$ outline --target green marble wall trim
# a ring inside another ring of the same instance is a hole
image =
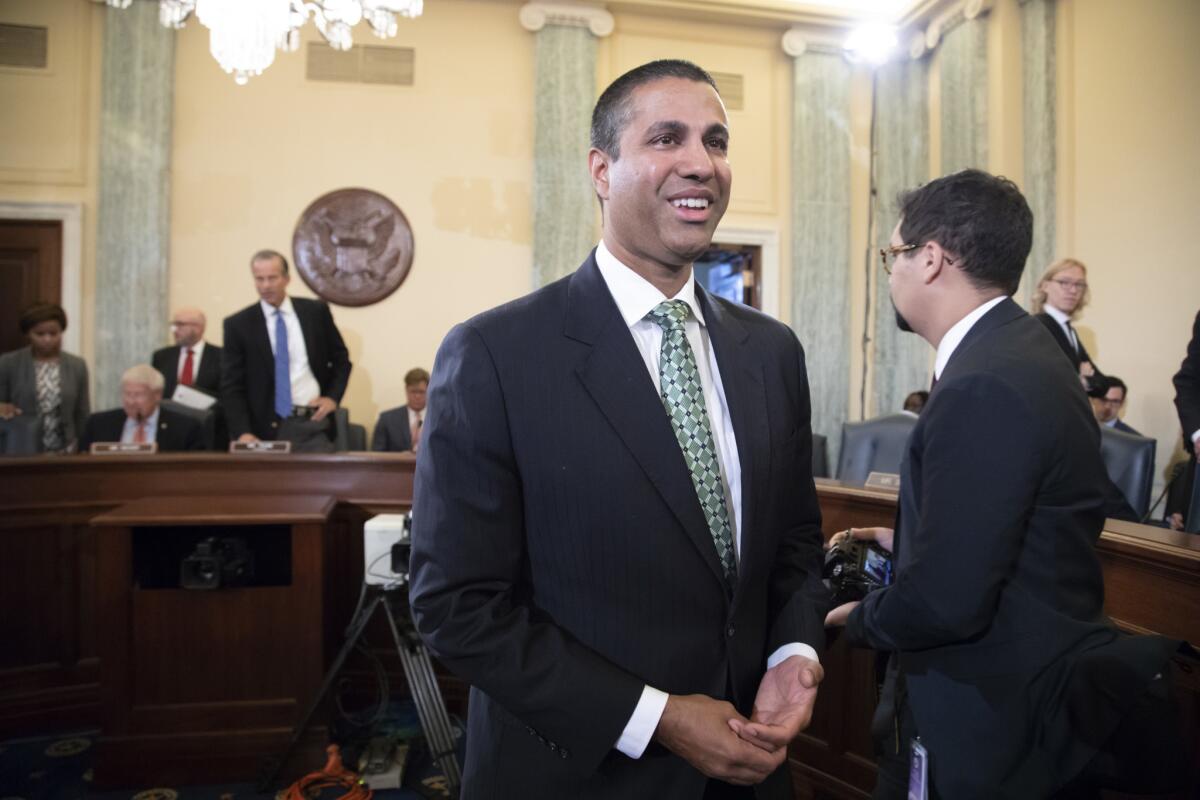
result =
[[[1022,189],[1034,213],[1034,230],[1032,251],[1026,265],[1021,297],[1028,309],[1037,278],[1056,257],[1056,136],[1056,16],[1057,4],[1055,0],[1026,0],[1021,7],[1024,177]]]
[[[987,14],[957,25],[945,35],[939,51],[941,114],[940,126],[941,140],[941,172],[949,174],[968,168],[988,169],[988,143]]]
[[[121,372],[134,364],[148,362],[153,349],[162,344],[168,313],[169,194],[174,80],[175,33],[159,24],[157,3],[134,3],[128,10],[106,9],[103,41],[98,218],[97,229],[94,368],[95,392],[93,407],[101,409],[119,404]]]
[[[596,225],[596,200],[587,170],[590,118],[596,95],[596,38],[585,26],[548,24],[535,34],[535,118],[533,216],[533,286],[542,286],[574,271],[598,240]]]
[[[805,349],[807,370],[811,391],[813,432],[826,435],[831,467],[837,463],[841,426],[848,416],[851,332],[849,328],[850,198],[850,67],[841,55],[807,52],[794,59],[791,193],[792,197],[792,326]]]

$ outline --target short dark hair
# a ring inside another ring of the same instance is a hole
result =
[[[428,383],[430,379],[429,373],[423,368],[418,367],[409,370],[404,376],[404,380],[406,388],[416,385],[423,382]]]
[[[264,249],[256,252],[252,257],[250,261],[251,266],[256,262],[274,258],[278,258],[282,265],[282,270],[284,275],[289,274],[289,263],[285,256],[281,253],[272,249]]]
[[[927,402],[929,397],[929,392],[925,390],[917,390],[910,393],[905,399],[902,410],[919,413]]]
[[[1105,394],[1107,394],[1107,390],[1115,387],[1122,389],[1122,399],[1126,399],[1128,392],[1127,386],[1124,381],[1118,377],[1111,375],[1106,375],[1107,387]]]
[[[1021,192],[1013,181],[974,169],[967,169],[932,181],[916,189],[901,193],[899,203],[901,216],[900,233],[904,243],[922,245],[933,240],[956,259],[956,264],[978,288],[997,288],[1011,295],[1017,290],[1032,243],[1033,214]]]
[[[46,302],[38,302],[24,309],[19,318],[19,327],[22,335],[28,334],[31,329],[40,324],[47,321],[58,321],[62,330],[67,329],[67,319],[64,311],[60,305]]]
[[[634,89],[659,79],[676,78],[706,83],[720,94],[715,81],[707,71],[693,63],[685,60],[669,59],[649,62],[624,73],[609,85],[600,96],[593,110],[590,135],[590,146],[606,153],[615,160],[619,159],[619,142],[620,136],[631,115],[629,101]]]

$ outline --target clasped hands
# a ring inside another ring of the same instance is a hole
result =
[[[655,733],[655,739],[709,777],[739,785],[754,785],[763,781],[785,761],[788,745],[810,722],[818,686],[823,678],[823,668],[815,661],[798,655],[789,657],[766,672],[760,684],[750,719],[743,717],[732,704],[703,695],[670,695]]]

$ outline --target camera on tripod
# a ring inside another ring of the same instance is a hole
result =
[[[182,588],[210,590],[225,587],[238,587],[247,585],[254,578],[254,557],[245,540],[238,538],[227,538],[209,537],[198,542],[193,552],[180,562],[180,584]]]
[[[831,545],[825,556],[823,576],[832,593],[834,606],[863,599],[868,594],[891,583],[893,576],[893,565],[891,554],[874,542],[856,539],[848,535]]]
[[[367,584],[374,586],[395,587],[407,585],[409,577],[409,562],[411,551],[412,511],[402,514],[386,514],[378,515],[366,521],[363,533],[364,579]]]

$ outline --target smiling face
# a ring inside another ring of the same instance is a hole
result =
[[[715,230],[728,205],[731,180],[728,152],[729,132],[724,106],[715,90],[706,83],[679,78],[663,78],[640,86],[631,93],[625,124],[620,134],[619,159],[595,149],[588,155],[596,191],[604,202],[604,239],[614,256],[644,276],[685,268],[709,248]]]

